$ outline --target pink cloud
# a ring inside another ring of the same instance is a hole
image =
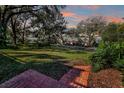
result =
[[[73,18],[77,20],[81,20],[86,18],[88,16],[80,15],[79,15],[75,13],[67,11],[62,11],[64,12],[60,12],[62,13],[64,17],[69,17]]]
[[[106,15],[106,20],[109,22],[117,23],[121,23],[124,22],[124,19],[123,19],[119,17],[107,16]]]
[[[65,11],[60,12],[62,13],[64,17],[71,17],[75,15],[76,14],[71,12]]]

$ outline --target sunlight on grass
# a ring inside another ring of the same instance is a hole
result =
[[[82,51],[72,50],[66,51],[68,50],[63,50],[59,49],[61,50],[55,49],[42,49],[26,50],[12,50],[8,49],[10,50],[2,50],[0,51],[7,54],[7,55],[12,57],[16,59],[17,60],[19,60],[23,62],[45,62],[49,61],[47,62],[51,61],[52,63],[53,59],[57,59],[66,60],[72,62],[76,62],[76,60],[81,60],[79,61],[84,63],[82,64],[89,64],[89,60],[88,57],[93,53],[91,52],[84,51],[80,50]]]

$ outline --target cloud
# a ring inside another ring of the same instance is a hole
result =
[[[86,8],[93,10],[99,9],[101,6],[102,5],[90,5],[92,6],[88,5],[90,6],[86,6]]]
[[[122,17],[110,16],[106,16],[108,15],[104,16],[99,14],[85,15],[78,14],[70,11],[63,11],[61,12],[68,22],[69,24],[68,23],[67,28],[76,28],[77,24],[82,20],[84,20],[88,18],[88,17],[97,16],[103,16],[106,20],[107,22],[120,23],[124,22],[124,19],[120,18]],[[88,8],[94,7],[94,9],[99,8],[96,6],[91,6]],[[85,7],[86,7],[86,6],[85,5]]]
[[[75,15],[76,14],[71,12],[65,11],[60,12],[62,13],[64,17],[71,17]]]
[[[86,18],[88,16],[80,15],[79,15],[75,13],[67,11],[63,11],[60,13],[62,13],[64,17],[70,17],[78,20],[79,19],[80,20]]]
[[[76,25],[68,25],[67,28],[76,28]]]
[[[81,8],[92,10],[96,10],[100,8],[101,7],[103,6],[99,5],[84,5],[82,6],[78,6]]]
[[[69,5],[70,9],[71,8],[83,9],[92,10],[96,10],[102,7],[104,5]]]
[[[107,16],[105,17],[108,22],[119,23],[120,23],[124,22],[124,19],[123,19],[119,17],[109,16]]]

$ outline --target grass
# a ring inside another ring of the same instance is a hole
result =
[[[85,51],[79,50],[81,51],[76,50],[66,49],[48,48],[44,48],[42,49],[19,49],[15,50],[9,49],[1,49],[0,52],[0,83],[1,83],[11,78],[28,69],[34,69],[53,78],[59,80],[63,75],[69,71],[72,65],[79,64],[83,64],[85,65],[90,64],[89,61],[88,57],[93,53]],[[63,64],[67,64],[70,66],[65,65]]]
[[[48,62],[54,61],[58,59],[62,61],[66,61],[67,63],[67,61],[73,65],[73,62],[75,62],[74,64],[80,60],[80,64],[89,64],[89,60],[88,58],[90,54],[91,56],[92,52],[89,52],[81,50],[77,50],[65,49],[49,48],[44,48],[42,49],[33,49],[27,50],[29,49],[23,50],[15,50],[7,49],[1,50],[1,52],[7,55],[12,57],[13,58],[17,61],[20,61],[25,63],[26,62],[32,62],[30,61],[37,62],[46,62],[50,61]]]

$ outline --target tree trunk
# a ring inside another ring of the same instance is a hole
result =
[[[17,44],[17,38],[15,29],[13,29],[13,34],[14,36],[13,37],[15,47]]]
[[[23,34],[22,39],[22,44],[26,43],[25,42],[25,35],[26,35],[25,31],[27,20],[24,22]]]
[[[6,24],[2,24],[1,22],[0,27],[0,46],[2,47],[6,47],[7,46],[6,43]]]
[[[22,40],[22,44],[26,43],[25,42],[25,32],[23,30]]]
[[[48,45],[52,44],[51,43],[51,38],[49,34],[48,36]]]
[[[17,41],[16,30],[16,21],[13,21],[13,18],[11,18],[11,23],[13,35],[13,39],[14,45],[15,47],[17,45]]]

